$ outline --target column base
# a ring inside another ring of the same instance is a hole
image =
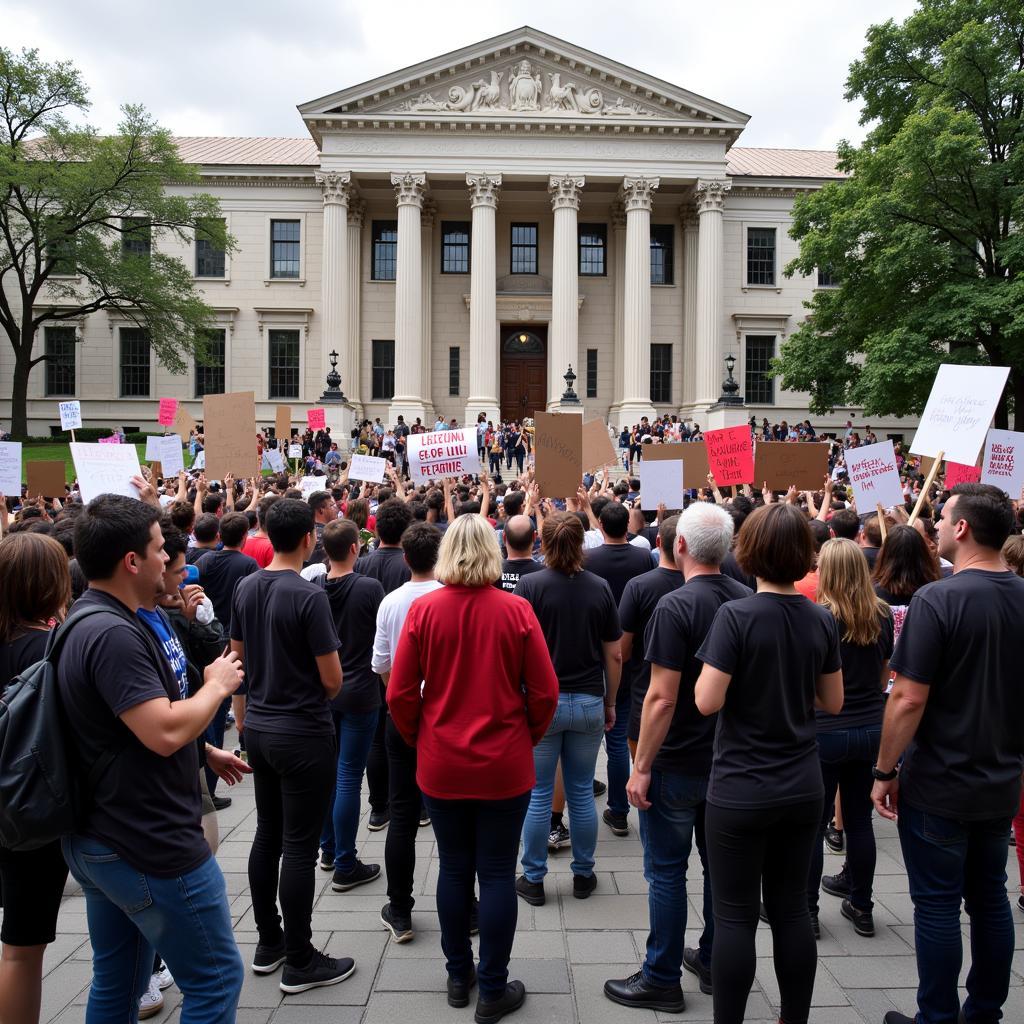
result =
[[[326,426],[330,428],[332,440],[338,444],[339,450],[346,451],[351,447],[351,432],[355,425],[356,419],[356,412],[352,405],[345,403],[324,403]]]
[[[647,417],[649,423],[653,423],[657,414],[652,404],[635,401],[624,400],[618,410],[618,416],[621,424],[630,427],[641,422],[642,417]]]
[[[465,427],[475,427],[477,423],[477,418],[482,412],[488,421],[496,425],[500,418],[500,407],[497,399],[493,397],[482,397],[480,398],[470,398],[465,407],[463,421]]]
[[[420,398],[413,396],[395,396],[389,406],[387,415],[388,419],[386,427],[393,427],[399,415],[403,416],[406,424],[410,426],[415,423],[416,418],[420,418],[421,422],[429,430],[433,424],[427,404]]]
[[[704,430],[711,429],[723,429],[738,426],[749,422],[750,415],[749,411],[744,405],[715,403],[703,412],[704,420],[698,419]]]

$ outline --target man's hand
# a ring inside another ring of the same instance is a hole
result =
[[[787,503],[796,505],[799,499],[799,492],[797,489],[795,484],[791,484],[787,490],[786,497],[785,499]]]
[[[180,597],[183,603],[182,612],[190,622],[195,621],[197,610],[204,600],[204,590],[199,584],[192,584],[185,587],[179,591]]]
[[[154,506],[158,508],[160,507],[156,491],[154,486],[141,476],[132,476],[131,482],[138,492],[138,497],[140,501]]]
[[[244,775],[253,773],[253,769],[250,765],[232,753],[209,744],[206,748],[206,764],[219,778],[230,786],[242,781]]]
[[[630,805],[642,810],[648,810],[651,805],[647,797],[651,780],[651,773],[640,771],[634,767],[626,786],[626,793]]]
[[[200,472],[199,478],[196,482],[196,489],[199,494],[206,494],[210,488],[206,477],[205,472]]]
[[[216,687],[221,693],[222,697],[227,697],[235,693],[242,682],[244,675],[241,658],[234,652],[228,652],[215,660],[207,666],[204,672],[204,685]]]
[[[899,777],[887,781],[875,780],[871,793],[871,799],[879,815],[886,819],[895,821],[898,816]]]

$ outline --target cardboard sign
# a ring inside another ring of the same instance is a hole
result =
[[[716,485],[721,486],[731,486],[747,483],[754,484],[754,465],[753,444],[750,429],[746,423],[735,427],[705,431],[704,438],[710,472],[714,474]]]
[[[618,458],[609,436],[607,427],[602,419],[595,419],[583,424],[582,433],[582,464],[583,472],[589,473],[601,468],[618,464]]]
[[[283,456],[281,452],[275,449],[269,449],[264,452],[263,460],[264,462],[264,468],[268,468],[275,473],[281,473],[286,472],[286,468]]]
[[[981,481],[981,468],[974,465],[966,465],[948,460],[945,464],[945,476],[944,480],[946,489],[951,489],[961,483],[972,483]]]
[[[542,496],[556,498],[574,497],[582,483],[583,467],[583,424],[581,415],[549,413],[537,411],[535,415],[535,478]]]
[[[22,442],[0,442],[0,493],[6,496],[19,497],[21,493],[22,475]]]
[[[302,449],[301,445],[291,445],[288,449],[288,459],[302,459]]]
[[[221,479],[230,472],[237,478],[244,478],[252,475],[257,466],[256,429],[254,391],[205,396],[203,402],[206,474],[210,479]]]
[[[982,467],[981,482],[999,487],[1012,498],[1019,498],[1024,481],[1024,433],[993,429],[988,432]]]
[[[35,498],[41,495],[50,498],[57,497],[63,499],[65,495],[66,471],[63,459],[51,460],[28,461],[25,466],[27,487],[27,498]],[[20,493],[20,482],[18,488],[12,493],[16,495]]]
[[[828,471],[829,444],[817,442],[769,442],[759,441],[755,448],[754,478],[756,487],[761,487],[766,481],[769,488],[773,490],[786,491],[792,484],[799,490],[816,490],[820,488]]]
[[[349,478],[376,483],[381,483],[384,478],[387,461],[386,459],[359,454],[354,454],[351,459],[349,471]]]
[[[939,369],[917,431],[910,449],[911,453],[935,457],[942,451],[946,458],[965,465],[975,465],[991,420],[1006,383],[1009,367],[969,366],[942,364]]]
[[[182,442],[176,433],[164,436],[147,436],[146,462],[160,462],[164,476],[176,476],[178,472],[184,468]]]
[[[181,438],[184,443],[188,442],[191,432],[196,429],[197,425],[195,420],[183,405],[179,404],[173,424],[173,430],[175,434]]]
[[[326,476],[310,476],[308,477],[303,477],[300,482],[300,488],[302,492],[303,499],[308,500],[311,494],[328,489],[328,482]]]
[[[474,427],[454,430],[446,430],[410,435],[408,439],[408,457],[410,477],[415,483],[447,477],[455,477],[480,471],[476,447],[476,432]]]
[[[174,398],[159,398],[158,415],[158,424],[164,426],[173,426],[176,420],[179,403],[178,399]]]
[[[326,425],[325,409],[321,408],[314,408],[306,411],[307,425],[310,430],[321,430],[325,429]]]
[[[689,490],[708,487],[707,477],[710,470],[705,442],[699,442],[672,442],[665,444],[646,444],[642,446],[642,461],[675,461],[682,458],[684,466],[684,487]]]
[[[119,494],[138,499],[138,492],[130,482],[132,477],[142,476],[135,445],[102,446],[98,444],[72,443],[70,446],[83,502],[87,503],[100,494]]]
[[[672,460],[642,460],[639,469],[641,485],[640,496],[641,506],[644,510],[653,511],[661,504],[665,505],[666,510],[679,510],[683,508],[684,500],[684,460],[677,458]],[[674,448],[683,448],[681,444],[670,446]]]
[[[277,405],[275,419],[275,437],[279,443],[285,443],[291,438],[291,407],[287,405]]]
[[[61,429],[65,431],[81,428],[82,424],[80,402],[79,400],[68,400],[59,403],[59,410],[61,422]]]
[[[108,437],[98,439],[98,443],[103,444],[111,444],[118,445],[121,443],[119,435],[115,434]]]
[[[846,454],[846,467],[858,509],[867,510],[880,503],[885,508],[904,504],[904,499],[892,441],[887,441],[848,450]]]

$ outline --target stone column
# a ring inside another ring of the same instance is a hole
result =
[[[328,355],[333,349],[339,353],[339,361],[344,373],[349,347],[347,335],[348,321],[347,314],[349,285],[348,262],[349,253],[347,233],[348,207],[351,191],[351,176],[348,172],[316,171],[315,179],[322,189],[323,203],[323,223],[321,291],[321,369],[316,392],[317,396],[324,389],[326,376],[330,368]],[[348,386],[350,381],[343,378],[343,385]]]
[[[570,363],[579,377],[578,320],[579,299],[578,276],[578,236],[577,217],[580,201],[580,194],[586,179],[579,175],[566,174],[549,177],[549,189],[553,212],[552,309],[548,345],[548,411],[559,410],[561,397],[565,386],[563,378]]]
[[[695,346],[694,374],[696,386],[694,415],[699,423],[701,412],[717,401],[724,369],[720,353],[723,292],[723,210],[726,195],[732,185],[723,179],[698,180],[696,188],[696,201],[699,225],[697,265]]]
[[[489,420],[497,422],[499,416],[496,287],[495,223],[499,189],[502,183],[501,175],[467,174],[466,181],[469,188],[472,213],[470,307],[469,394],[463,420],[466,427],[476,424],[478,415],[483,412]]]
[[[434,409],[432,401],[432,290],[434,243],[433,231],[437,212],[436,205],[431,199],[425,198],[421,214],[422,254],[422,327],[421,350],[422,354],[421,373],[421,396],[423,400],[426,416],[423,420],[425,425],[431,426],[434,416]]]
[[[654,192],[661,182],[658,178],[638,176],[624,178],[622,196],[626,213],[626,247],[623,298],[623,399],[619,417],[631,425],[639,422],[644,415],[653,420],[654,410],[650,396],[651,296],[650,261],[650,219]]]
[[[680,217],[683,227],[683,344],[681,417],[685,419],[692,417],[696,395],[696,307],[698,252],[698,218],[694,204],[686,204],[680,207]]]
[[[623,203],[617,199],[612,205],[610,213],[612,228],[612,255],[614,279],[613,374],[613,402],[609,410],[609,420],[618,428],[624,391],[623,386],[624,347],[623,342],[625,257],[626,243],[626,215]]]
[[[395,293],[395,393],[388,410],[389,425],[394,425],[399,414],[404,415],[406,423],[413,423],[416,417],[424,418],[426,414],[421,392],[422,382],[422,294],[421,213],[425,194],[426,178],[424,173],[392,173],[391,180],[396,192],[398,230]]]
[[[361,245],[365,206],[364,200],[352,195],[348,207],[348,256],[347,267],[349,284],[348,288],[346,348],[342,365],[343,388],[358,417],[362,417],[363,411],[361,400],[361,355],[362,345],[361,322]]]

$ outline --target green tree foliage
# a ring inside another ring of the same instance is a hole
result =
[[[105,308],[146,329],[158,361],[173,372],[184,372],[190,354],[202,354],[203,334],[213,315],[195,288],[190,267],[161,250],[161,241],[173,237],[190,240],[198,229],[219,248],[232,249],[216,199],[193,190],[200,180],[196,169],[182,163],[170,135],[139,106],[124,106],[117,134],[102,136],[94,129],[73,124],[69,115],[88,109],[87,91],[78,71],[68,62],[44,63],[34,49],[14,53],[0,47],[0,325],[14,352],[12,432],[17,437],[26,432],[26,400],[30,370],[47,357],[34,342],[41,323],[75,319]],[[124,240],[150,235],[149,253],[132,252]]]
[[[1024,203],[1024,7],[1015,0],[922,0],[919,9],[900,25],[890,20],[869,30],[863,57],[851,66],[845,98],[863,101],[861,123],[872,126],[862,146],[839,145],[840,165],[851,177],[796,200],[791,235],[800,242],[800,255],[786,267],[787,276],[829,267],[838,278],[838,287],[816,291],[808,318],[784,345],[773,367],[786,388],[810,392],[815,413],[844,405],[862,406],[868,415],[920,413],[939,363],[952,362],[1011,366],[1011,377],[997,414],[997,425],[1006,426],[1009,407],[1015,407],[1018,430],[1024,405]]]

